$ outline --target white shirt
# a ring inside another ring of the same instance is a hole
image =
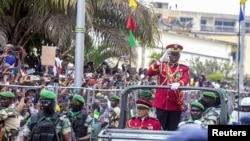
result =
[[[239,115],[239,120],[240,118],[240,117],[250,114],[250,112],[236,111],[234,110],[231,114],[231,115],[238,123],[238,115]],[[238,113],[239,113],[239,114],[238,114]]]

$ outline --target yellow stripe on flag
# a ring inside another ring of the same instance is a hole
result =
[[[135,0],[130,0],[129,2],[129,6],[133,9],[135,10],[137,8],[137,4]]]
[[[100,115],[100,112],[96,111],[94,111],[94,118],[99,119]]]
[[[240,4],[243,5],[245,4],[247,0],[240,0]]]

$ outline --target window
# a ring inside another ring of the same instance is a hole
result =
[[[246,33],[250,33],[250,23],[249,22],[245,22],[245,27]]]
[[[200,30],[203,31],[212,31],[212,27],[207,25],[207,20],[203,19],[201,19],[200,24]]]
[[[162,3],[157,3],[157,8],[162,8]]]
[[[222,32],[235,32],[235,21],[220,20],[216,20],[215,23],[215,31]]]
[[[193,20],[193,18],[185,17],[180,17],[180,22],[184,23],[189,21]]]
[[[246,28],[250,28],[250,23],[246,22],[245,25]]]
[[[202,25],[206,25],[207,21],[203,19],[202,19],[200,23]]]

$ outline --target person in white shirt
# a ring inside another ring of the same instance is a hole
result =
[[[236,110],[235,110],[231,113],[231,117],[235,119],[236,121],[240,121],[239,120],[242,116],[250,114],[250,97],[246,97],[242,99],[239,106],[240,106],[240,109]]]
[[[57,46],[56,50],[55,59],[55,64],[53,68],[54,76],[56,76],[56,75],[61,73],[62,65],[61,66],[62,61],[60,57],[60,50]]]

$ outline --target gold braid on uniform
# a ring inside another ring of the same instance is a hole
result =
[[[167,65],[166,69],[167,75],[169,79],[170,84],[174,82],[176,82],[175,76],[176,74],[179,70],[179,64],[178,64],[176,69],[174,73],[171,71],[171,67],[170,69],[168,62]]]
[[[159,68],[155,68],[153,63],[151,66],[151,68],[153,71],[157,71],[158,69]]]
[[[179,63],[176,68],[175,72],[172,72],[170,66],[169,68],[169,64],[167,64],[166,70],[168,78],[169,78],[169,82],[170,84],[178,81],[176,80],[175,76],[176,74],[179,70],[179,65],[180,67]],[[176,95],[176,99],[180,109],[184,108],[183,107],[183,99],[182,101],[183,97],[183,92],[179,90],[176,90],[174,91]],[[184,83],[182,80],[181,82],[184,84]]]

